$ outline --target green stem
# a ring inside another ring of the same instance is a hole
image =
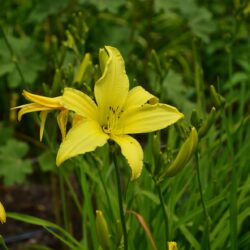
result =
[[[80,214],[82,213],[82,209],[79,201],[77,196],[71,183],[68,177],[69,176],[67,176],[64,174],[63,173],[64,180],[72,197],[73,201],[74,201],[77,208]]]
[[[95,218],[92,204],[91,200],[91,196],[92,192],[91,191],[91,187],[90,183],[87,178],[87,175],[84,170],[85,168],[84,164],[88,164],[84,162],[86,161],[82,161],[80,167],[79,166],[80,176],[80,183],[83,197],[82,214],[82,226],[83,232],[84,244],[86,244],[86,248],[89,249],[98,249],[98,243],[95,225]],[[89,236],[90,234],[90,240],[88,236]]]
[[[225,122],[227,121],[225,112],[224,110],[222,118],[224,122],[225,129],[227,141],[227,145],[228,151],[231,156],[230,166],[232,173],[231,178],[231,191],[229,195],[230,197],[230,233],[231,245],[230,249],[232,250],[236,250],[239,248],[238,245],[238,239],[237,235],[238,231],[238,225],[237,227],[238,222],[237,191],[238,175],[235,164],[234,155],[235,155],[234,150],[233,144],[234,144],[233,140],[232,133],[230,130],[230,126],[231,122]]]
[[[111,211],[112,217],[113,219],[114,217],[113,207],[112,205],[109,194],[107,188],[107,186],[104,181],[101,171],[101,169],[98,170],[98,171],[101,183],[104,190],[105,194],[108,204],[109,210]]]
[[[118,200],[119,204],[120,216],[122,226],[124,241],[124,250],[128,250],[128,244],[127,231],[126,227],[125,216],[123,208],[122,193],[121,188],[121,184],[120,179],[118,166],[115,154],[115,152],[112,152],[112,159],[114,163],[115,167],[115,171],[116,175],[118,192]]]
[[[198,184],[200,195],[202,206],[206,222],[206,232],[205,230],[206,244],[207,250],[210,250],[211,248],[209,233],[210,221],[207,209],[205,203],[204,197],[203,194],[201,180],[200,171],[199,162],[198,153],[196,150],[195,157],[195,161],[197,174]]]
[[[0,31],[4,40],[5,43],[11,55],[12,60],[18,72],[18,74],[19,74],[24,86],[25,86],[25,79],[20,67],[18,63],[17,56],[15,54],[13,49],[6,36],[2,27],[0,25]]]
[[[198,54],[197,43],[197,42],[194,38],[193,42],[193,46],[194,64],[194,79],[196,90],[197,98],[197,102],[198,110],[201,114],[204,110],[205,104],[204,90],[204,86],[202,73],[202,69],[201,62],[200,58]]]
[[[61,171],[62,171],[60,168],[59,175],[59,180],[60,190],[61,196],[60,194],[61,199],[63,214],[63,218],[65,229],[69,232],[70,232],[69,217],[68,209],[66,201],[66,196],[64,183],[63,178],[63,174]]]
[[[167,250],[168,250],[169,233],[168,224],[169,224],[168,221],[168,216],[166,211],[163,197],[161,187],[159,183],[158,185],[155,181],[156,185],[156,186],[158,194],[160,200],[161,210],[162,208],[164,222],[165,228],[165,241],[167,245]]]

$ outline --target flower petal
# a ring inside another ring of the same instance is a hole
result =
[[[158,103],[158,98],[153,95],[140,86],[136,86],[129,91],[126,101],[124,105],[123,110],[126,110],[135,106],[141,106],[147,103],[151,104],[152,105]]]
[[[0,221],[2,224],[6,222],[6,214],[5,209],[1,202],[0,203]]]
[[[66,127],[68,119],[68,115],[69,111],[67,109],[62,111],[57,115],[57,122],[61,132],[62,138],[62,142],[65,138],[66,134]]]
[[[40,141],[42,141],[44,130],[46,119],[49,111],[42,111],[40,114],[41,123],[40,126]]]
[[[128,135],[110,135],[111,139],[115,141],[121,148],[121,151],[124,156],[128,161],[129,165],[131,169],[131,180],[134,180],[138,178],[141,174],[142,169],[143,165],[143,151],[141,145],[132,137]]]
[[[80,115],[86,118],[94,120],[97,120],[97,107],[95,103],[89,96],[78,90],[71,88],[65,88],[64,91],[62,98],[62,103],[64,107],[75,112],[75,113]]]
[[[18,121],[20,121],[23,115],[27,113],[39,111],[45,111],[52,110],[52,108],[48,107],[46,107],[42,105],[35,103],[32,103],[23,105],[13,108],[14,109],[16,109],[21,108],[19,112],[18,113]]]
[[[75,127],[71,128],[66,136],[65,140],[62,142],[58,151],[56,162],[57,166],[61,165],[61,163],[68,159],[78,155],[83,154],[87,152],[93,151],[99,146],[103,146],[108,140],[109,136],[103,132],[100,126],[97,122],[90,120],[85,119],[78,123]]]
[[[117,124],[116,130],[113,132],[116,134],[128,134],[145,133],[154,131],[162,129],[176,122],[183,117],[183,114],[178,111],[175,107],[168,105],[159,103],[159,104],[152,105],[146,104],[141,107],[138,107],[129,109],[122,114]]]
[[[29,92],[24,90],[23,92],[23,96],[28,100],[35,103],[48,107],[56,109],[58,108],[62,108],[61,101],[61,96],[52,98],[39,95],[33,94]]]
[[[129,88],[129,81],[125,71],[124,61],[119,51],[115,47],[106,46],[105,50],[108,56],[108,61],[104,56],[104,50],[100,50],[100,62],[102,66],[106,61],[104,72],[101,78],[96,82],[94,90],[96,99],[98,106],[100,115],[99,122],[103,125],[106,121],[110,106],[117,112],[121,110],[124,103],[127,97],[128,92]]]

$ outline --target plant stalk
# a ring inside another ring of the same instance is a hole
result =
[[[195,153],[195,162],[197,174],[198,185],[200,194],[200,197],[204,214],[205,215],[206,227],[205,235],[206,243],[206,248],[207,250],[211,250],[210,238],[209,231],[210,233],[209,227],[210,229],[210,220],[206,206],[203,194],[201,181],[200,170],[198,154],[197,150]]]
[[[120,179],[118,166],[115,154],[114,150],[112,153],[112,159],[114,163],[115,167],[116,179],[117,179],[118,197],[119,206],[120,216],[122,226],[124,241],[124,250],[128,250],[128,244],[127,231],[126,227],[125,216],[123,208],[123,201],[121,188],[121,184]]]
[[[158,194],[160,201],[161,208],[163,213],[164,222],[165,230],[165,240],[167,247],[166,249],[168,250],[169,233],[168,224],[169,224],[168,221],[168,216],[166,211],[163,197],[161,187],[159,183],[158,185],[155,181],[156,185],[156,186]]]

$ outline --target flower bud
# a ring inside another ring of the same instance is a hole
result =
[[[110,248],[110,240],[109,233],[106,220],[105,219],[103,215],[102,211],[98,210],[96,210],[96,225],[97,237],[100,244],[103,249],[104,250],[109,250]]]
[[[191,158],[193,155],[196,149],[198,142],[198,135],[196,130],[193,126],[192,128],[188,138],[186,140],[181,147],[175,159],[163,175],[162,178],[165,176],[171,177],[175,175],[182,170]]]
[[[168,242],[168,250],[178,250],[177,245],[177,243],[173,241],[169,241],[171,242]]]
[[[159,156],[161,151],[160,146],[161,146],[160,143],[160,138],[161,140],[160,136],[159,132],[153,135],[153,152],[156,158],[157,157]]]
[[[89,65],[90,66],[92,64],[91,57],[90,53],[86,53],[81,63],[77,73],[74,79],[74,82],[82,82],[83,78],[85,75],[85,73]]]
[[[61,70],[58,67],[55,72],[55,74],[53,80],[52,88],[52,92],[51,94],[53,95],[57,94],[57,93],[60,89],[61,88],[62,76]]]
[[[118,221],[117,219],[116,224],[116,230],[115,241],[117,248],[121,243],[121,242],[123,234],[122,225],[119,219]]]
[[[77,49],[76,45],[75,40],[72,34],[68,29],[66,32],[67,39],[64,43],[65,47],[67,47],[74,50],[76,53]]]
[[[210,93],[214,104],[216,108],[220,108],[225,102],[225,101],[224,97],[223,97],[217,93],[217,92],[214,86],[212,85],[210,85]]]
[[[216,113],[216,109],[217,108],[213,107],[210,112],[206,120],[202,125],[198,132],[199,138],[201,138],[205,136],[213,124],[215,120]]]
[[[199,116],[196,110],[193,110],[191,116],[190,121],[192,125],[193,126],[197,129],[199,129],[201,125],[202,121],[202,120]]]
[[[13,93],[11,94],[10,103],[10,107],[12,108],[16,106],[17,106],[18,96],[18,94],[17,93]],[[11,122],[15,122],[17,119],[17,111],[14,109],[10,109],[9,118]]]
[[[2,224],[6,222],[6,214],[5,209],[1,202],[0,203],[0,221]]]

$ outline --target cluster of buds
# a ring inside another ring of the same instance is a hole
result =
[[[166,177],[172,177],[179,173],[188,163],[191,160],[197,149],[199,140],[203,138],[208,132],[212,126],[215,122],[218,116],[219,110],[223,107],[225,103],[225,99],[220,95],[216,91],[212,84],[210,87],[210,93],[214,101],[214,105],[205,119],[201,119],[196,111],[193,111],[190,119],[191,127],[182,123],[176,124],[176,128],[181,138],[184,141],[178,151],[177,155],[174,158],[172,154],[163,153],[161,150],[161,143],[160,134],[156,134],[153,138],[153,145],[152,150],[154,158],[154,167],[150,166],[146,164],[147,169],[151,172],[155,179],[158,183],[162,182]],[[167,167],[162,168],[163,165],[167,165]]]

